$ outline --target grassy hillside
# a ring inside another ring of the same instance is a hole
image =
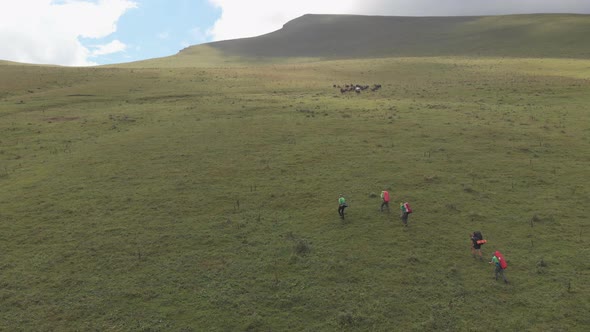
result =
[[[588,112],[589,60],[481,59],[432,57],[337,61],[212,68],[58,68],[0,65],[0,229],[2,249],[0,264],[0,330],[201,331],[414,331],[435,330],[586,331],[590,325],[590,270],[588,228],[590,125]],[[493,281],[491,266],[469,257],[468,233],[480,229],[489,242],[483,247],[486,258],[497,248],[507,256],[509,285]],[[382,84],[382,90],[342,95],[333,84]],[[415,209],[407,229],[397,220],[396,202],[410,201]],[[380,190],[392,191],[393,213],[378,212]],[[337,217],[337,194],[345,193],[350,205],[345,223]]]
[[[204,44],[198,46],[187,48],[175,55],[171,56],[127,63],[108,65],[103,67],[116,68],[124,68],[128,69],[133,68],[151,68],[155,69],[162,68],[184,68],[188,67],[209,68],[220,68],[254,66],[263,66],[281,64],[293,64],[320,61],[320,57],[265,57],[230,55],[219,50],[208,44]]]
[[[518,15],[479,17],[396,17],[340,15],[305,15],[286,24],[280,30],[258,37],[224,41],[206,44],[228,55],[235,56],[262,57],[319,57],[338,58],[404,56],[473,56],[585,58],[590,57],[590,15],[544,14],[546,15]],[[180,54],[199,52],[201,45],[186,49]]]
[[[21,66],[26,65],[26,64],[15,62],[3,60],[0,60],[0,65],[4,65],[2,66],[9,65],[17,65]]]

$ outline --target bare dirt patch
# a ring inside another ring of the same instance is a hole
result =
[[[80,117],[66,117],[60,116],[62,117],[57,117],[45,118],[44,120],[48,122],[61,122],[74,121],[80,119]]]

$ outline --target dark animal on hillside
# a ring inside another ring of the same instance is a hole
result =
[[[371,91],[375,91],[381,88],[381,84],[374,84],[372,88],[370,85],[366,85],[354,84],[350,83],[352,84],[347,84],[343,87],[339,86],[341,85],[333,84],[333,87],[339,89],[342,95],[343,94],[347,92],[353,92],[359,93],[365,90],[370,89]]]

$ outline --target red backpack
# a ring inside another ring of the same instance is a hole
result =
[[[411,214],[413,211],[409,204],[409,203],[406,202],[403,204],[405,209],[408,214]]]
[[[496,251],[494,255],[496,256],[500,264],[500,266],[502,269],[506,269],[507,267],[507,263],[502,254],[498,251]]]

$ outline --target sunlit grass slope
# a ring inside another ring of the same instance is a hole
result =
[[[271,64],[293,64],[318,61],[320,57],[300,57],[296,56],[290,57],[266,57],[231,55],[223,52],[207,44],[204,44],[197,47],[190,47],[181,51],[177,55],[128,63],[109,65],[104,67],[117,68],[183,68],[188,67],[211,68],[222,68],[252,66],[265,66]]]
[[[590,324],[589,198],[590,126],[589,116],[590,60],[481,59],[432,57],[337,61],[208,68],[59,68],[0,65],[0,309],[0,331],[355,331],[587,331]],[[498,248],[507,257],[509,286],[493,280],[491,267],[470,257],[468,233],[480,229],[489,242],[483,247],[486,259]],[[343,95],[332,85],[382,84],[381,90]],[[406,229],[397,218],[396,203],[407,199],[415,210]],[[393,213],[380,213],[378,193],[385,189],[391,190]],[[350,203],[346,223],[337,218],[336,199],[343,192]]]

